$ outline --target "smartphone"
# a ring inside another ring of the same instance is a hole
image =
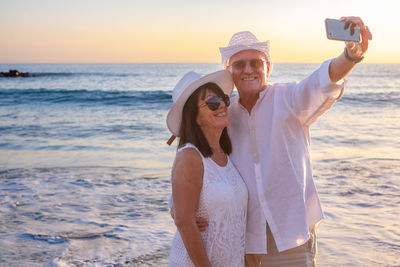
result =
[[[355,33],[351,34],[351,24],[346,30],[345,27],[346,22],[344,21],[333,19],[325,19],[326,34],[328,39],[333,40],[349,41],[358,42],[360,41],[360,29],[358,25],[354,28],[354,32]]]

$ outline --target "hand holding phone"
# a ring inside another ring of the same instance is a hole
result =
[[[360,28],[358,25],[343,21],[334,19],[325,19],[326,34],[328,39],[332,40],[349,41],[356,42],[360,42]]]

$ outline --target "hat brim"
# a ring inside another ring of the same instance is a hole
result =
[[[192,94],[196,89],[205,84],[211,82],[216,84],[222,89],[224,93],[231,97],[233,89],[233,82],[232,77],[229,71],[225,70],[221,70],[216,72],[206,75],[200,78],[187,86],[180,96],[171,109],[168,113],[167,118],[167,126],[171,133],[178,137],[179,137],[179,133],[182,117],[183,108],[187,100]]]
[[[223,66],[226,66],[230,58],[231,57],[235,54],[244,50],[257,50],[264,53],[266,56],[268,61],[270,62],[271,60],[269,52],[269,41],[264,41],[266,42],[257,42],[249,44],[242,44],[225,47],[221,47],[219,48],[221,55],[221,59]]]

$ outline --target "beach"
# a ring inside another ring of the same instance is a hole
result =
[[[167,266],[170,245],[176,229],[168,212],[168,202],[171,191],[170,170],[175,154],[177,141],[170,147],[166,143],[170,135],[165,123],[166,115],[172,104],[172,90],[177,81],[188,71],[206,74],[220,69],[220,65],[212,63],[148,64],[0,64],[0,71],[15,69],[33,74],[29,77],[8,78],[0,77],[0,266]],[[343,97],[318,121],[311,126],[311,151],[314,178],[326,218],[318,228],[318,266],[400,266],[400,64],[359,64],[348,78]],[[286,82],[299,81],[317,69],[319,64],[290,64],[276,63],[269,82]]]

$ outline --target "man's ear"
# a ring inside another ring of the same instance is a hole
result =
[[[230,68],[230,57],[226,62],[224,68],[225,69],[229,71],[231,71]]]

